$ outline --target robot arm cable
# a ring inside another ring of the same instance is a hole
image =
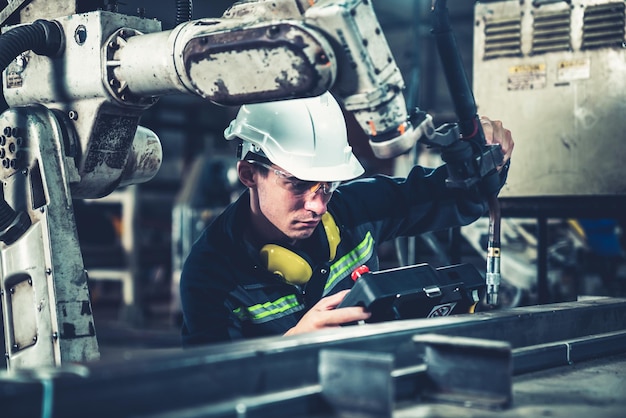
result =
[[[61,29],[53,22],[44,20],[37,20],[31,24],[19,26],[11,29],[0,36],[0,65],[3,70],[18,56],[25,51],[31,50],[39,55],[54,56],[61,52],[63,45],[63,37]]]
[[[487,288],[487,304],[496,306],[500,279],[500,208],[497,196],[500,185],[500,178],[497,169],[503,158],[500,147],[487,145],[483,129],[477,114],[477,108],[471,88],[462,64],[455,38],[450,25],[446,4],[447,0],[433,0],[432,27],[446,79],[459,121],[458,126],[463,139],[443,149],[442,157],[448,164],[450,174],[454,183],[459,184],[470,185],[475,181],[479,181],[478,186],[481,192],[487,197],[490,218],[489,229],[489,242],[487,252],[486,282]],[[468,182],[467,178],[472,178],[473,182]]]

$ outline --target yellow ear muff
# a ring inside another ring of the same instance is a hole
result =
[[[307,259],[302,255],[292,250],[276,244],[266,244],[261,248],[260,253],[261,258],[268,271],[281,277],[285,282],[296,285],[304,285],[309,281],[313,273],[311,265]],[[329,261],[332,261],[336,255],[336,251],[340,241],[340,234],[339,229],[332,215],[327,212],[321,218],[329,248]]]
[[[340,232],[338,227],[334,219],[330,213],[326,212],[322,217],[322,223],[324,227],[328,242],[329,248],[329,261],[332,261],[336,255],[336,251],[340,241]]]
[[[277,244],[265,244],[262,248],[260,252],[261,257],[269,272],[279,276],[288,283],[296,285],[304,285],[309,281],[312,275],[312,268],[308,262],[301,256],[296,253]]]

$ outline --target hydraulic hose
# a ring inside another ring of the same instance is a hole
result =
[[[58,25],[53,22],[44,20],[37,20],[31,24],[18,26],[9,30],[0,36],[0,67],[3,71],[17,56],[26,51],[31,50],[37,54],[51,57],[61,53],[63,42],[63,36],[61,30]]]
[[[480,157],[487,145],[484,133],[477,112],[477,108],[471,87],[464,69],[454,35],[451,28],[445,0],[433,0],[432,12],[432,31],[441,60],[443,69],[458,119],[458,124],[463,140],[455,144],[453,150],[444,151],[448,165],[452,167],[453,175],[456,166],[459,175],[477,173],[479,191],[487,198],[490,219],[489,226],[489,241],[487,251],[487,266],[486,271],[487,301],[488,305],[496,305],[498,301],[498,293],[500,282],[500,207],[497,196],[500,186],[499,174],[495,166],[483,175],[485,167],[469,167],[464,162],[483,164],[484,159]],[[467,158],[470,153],[471,157]]]
[[[38,20],[30,24],[14,27],[0,36],[0,67],[3,71],[17,56],[26,51],[31,50],[38,55],[55,56],[61,52],[63,43],[63,36],[60,28],[52,21]],[[0,201],[0,241],[10,244],[19,238],[28,228],[32,224],[26,212],[16,212],[1,196]]]

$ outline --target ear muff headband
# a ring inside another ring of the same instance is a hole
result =
[[[311,264],[305,256],[294,251],[277,244],[265,244],[260,251],[261,259],[268,271],[281,277],[285,282],[296,285],[304,285],[309,281],[313,273]],[[340,241],[340,235],[339,230],[332,216],[327,211],[322,217],[322,221],[329,248],[329,261],[332,261],[336,255],[336,251]]]
[[[340,242],[340,234],[339,229],[334,219],[330,213],[326,212],[322,217],[322,222],[326,235],[329,247],[329,261],[332,261],[335,257],[337,248]]]

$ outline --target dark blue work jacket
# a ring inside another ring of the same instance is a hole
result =
[[[415,166],[406,178],[379,175],[342,184],[334,193],[327,207],[340,229],[340,241],[335,258],[328,262],[328,246],[321,223],[305,244],[312,260],[313,276],[305,286],[297,286],[285,283],[264,268],[257,250],[244,241],[244,222],[248,221],[249,195],[247,191],[210,224],[192,248],[183,268],[180,286],[183,315],[182,343],[187,346],[262,336],[283,334],[297,323],[310,307],[323,297],[352,286],[351,272],[358,266],[367,265],[372,272],[378,270],[377,244],[402,236],[409,236],[469,224],[485,213],[488,205],[476,192],[445,187],[446,166],[432,169]],[[504,169],[501,177],[503,183],[506,176]]]

